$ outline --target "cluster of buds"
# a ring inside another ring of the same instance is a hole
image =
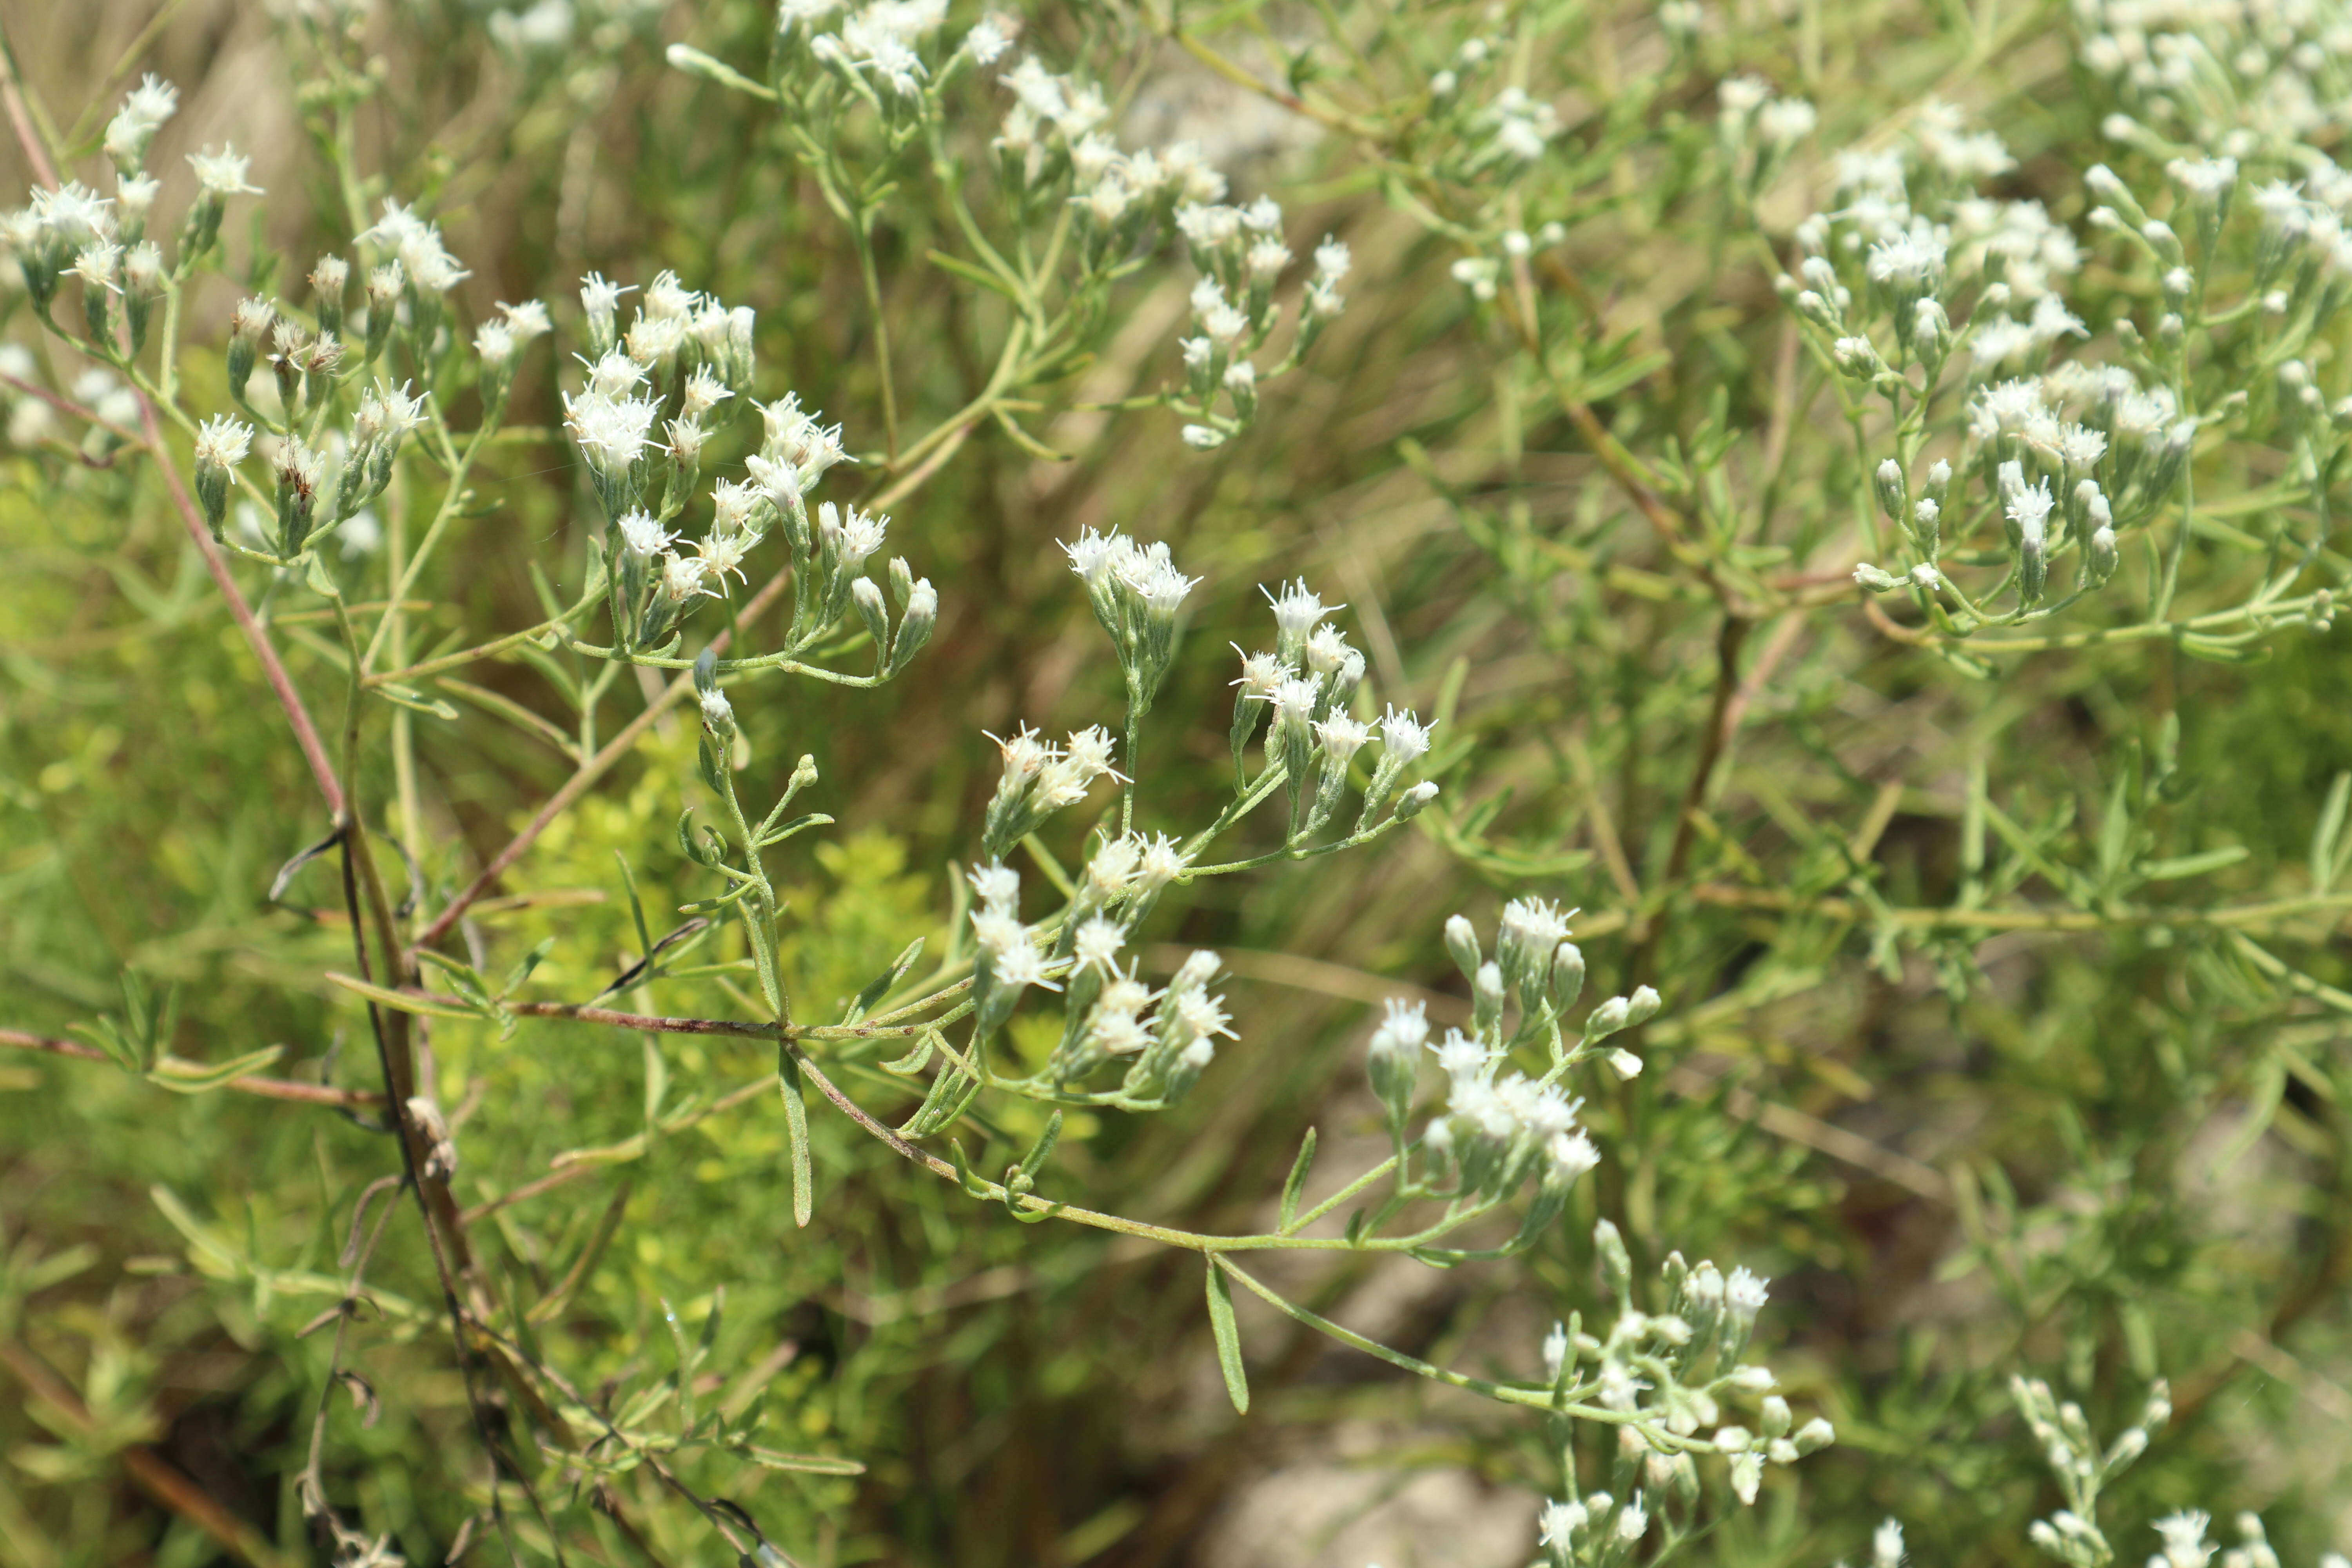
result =
[[[1623,1416],[1608,1489],[1589,1491],[1549,1503],[1540,1516],[1541,1542],[1552,1568],[1614,1568],[1643,1537],[1658,1510],[1693,1507],[1700,1490],[1696,1456],[1712,1453],[1728,1459],[1731,1488],[1743,1504],[1755,1502],[1766,1464],[1787,1466],[1833,1443],[1832,1424],[1817,1417],[1799,1426],[1769,1367],[1742,1362],[1768,1293],[1766,1281],[1740,1268],[1727,1277],[1710,1261],[1689,1266],[1677,1251],[1662,1267],[1673,1309],[1654,1316],[1631,1306],[1631,1260],[1615,1225],[1603,1218],[1593,1228],[1594,1250],[1613,1292],[1624,1305],[1606,1338],[1583,1331],[1580,1319],[1555,1326],[1542,1345],[1545,1384],[1565,1397],[1591,1399]],[[1759,1400],[1755,1427],[1722,1422],[1727,1400]],[[1662,1432],[1686,1441],[1667,1449],[1644,1434]]]
[[[1353,264],[1349,246],[1328,235],[1312,254],[1313,269],[1301,300],[1298,325],[1286,357],[1262,375],[1255,360],[1280,318],[1273,289],[1294,257],[1282,237],[1282,208],[1268,197],[1243,206],[1189,202],[1176,209],[1175,222],[1202,276],[1192,291],[1190,331],[1179,341],[1187,379],[1181,409],[1198,417],[1182,428],[1182,439],[1194,449],[1213,449],[1251,421],[1256,411],[1261,383],[1295,366],[1346,302],[1339,289]]]
[[[1365,658],[1326,617],[1345,605],[1327,605],[1301,579],[1277,592],[1264,588],[1277,626],[1275,649],[1243,654],[1234,712],[1229,734],[1237,791],[1249,787],[1244,756],[1262,716],[1270,716],[1265,747],[1267,766],[1282,766],[1290,803],[1290,837],[1294,842],[1320,831],[1336,815],[1357,752],[1377,738],[1381,757],[1367,784],[1355,831],[1364,832],[1410,768],[1430,750],[1430,730],[1412,711],[1391,709],[1378,724],[1355,717],[1349,706],[1366,673]],[[1436,784],[1426,780],[1408,789],[1397,803],[1396,816],[1410,819],[1438,794]]]
[[[930,112],[935,73],[942,79],[977,57],[961,47],[950,55],[947,68],[937,72],[924,56],[945,18],[946,7],[935,0],[876,0],[866,6],[846,9],[835,0],[781,0],[777,14],[775,63],[781,78],[790,78],[812,64],[828,73],[889,122],[905,125]],[[979,52],[1003,47],[983,35]],[[823,25],[845,9],[830,31]]]
[[[1448,1080],[1445,1105],[1425,1130],[1419,1148],[1429,1167],[1421,1192],[1436,1193],[1451,1183],[1454,1195],[1498,1202],[1532,1175],[1538,1177],[1538,1197],[1526,1234],[1549,1222],[1574,1182],[1599,1162],[1599,1152],[1577,1125],[1577,1106],[1557,1085],[1572,1067],[1603,1054],[1606,1041],[1655,1016],[1661,1004],[1657,992],[1644,985],[1591,1009],[1577,1044],[1567,1046],[1559,1022],[1583,991],[1586,961],[1568,935],[1570,915],[1543,900],[1509,902],[1502,915],[1494,958],[1486,957],[1472,922],[1457,914],[1445,923],[1444,944],[1473,992],[1472,1030],[1450,1030],[1434,1045],[1423,1006],[1393,1000],[1369,1043],[1368,1073],[1400,1153],[1401,1182],[1412,1185],[1406,1128],[1417,1100],[1420,1054],[1426,1047]],[[1519,1044],[1548,1037],[1552,1068],[1538,1080],[1503,1068]],[[1622,1048],[1607,1048],[1604,1059],[1619,1079],[1630,1079],[1643,1070],[1640,1058]]]
[[[2011,1393],[2063,1497],[2065,1506],[2029,1527],[2029,1538],[2040,1550],[2074,1568],[2101,1568],[2113,1561],[2114,1551],[2095,1523],[2097,1499],[2108,1481],[2147,1451],[2152,1435],[2171,1420],[2168,1387],[2160,1380],[2155,1384],[2138,1419],[2105,1446],[2095,1440],[2084,1410],[2072,1401],[2059,1401],[2046,1382],[2018,1376],[2011,1379]],[[2193,1538],[2201,1542],[2206,1521],[2197,1516]],[[2166,1558],[2155,1560],[2169,1568]]]
[[[1111,172],[1115,146],[1097,134],[1111,117],[1108,105],[1099,86],[1054,72],[1034,55],[1025,56],[998,79],[1014,98],[992,142],[1002,180],[1023,204],[1046,198],[1068,183],[1076,199],[1085,201]],[[1116,175],[1120,190],[1140,195],[1149,184],[1155,205],[1163,190],[1213,201],[1223,193],[1223,178],[1191,147],[1167,150],[1140,170],[1129,166]]]
[[[1114,742],[1109,733],[1097,725],[1069,733],[1066,747],[1042,740],[1034,730],[1025,726],[998,742],[1003,764],[1000,782],[987,809],[982,836],[983,852],[999,858],[1052,816],[1081,801],[1100,777],[1121,778],[1111,767]]]
[[[1093,612],[1110,637],[1127,685],[1130,718],[1147,715],[1173,658],[1182,603],[1201,581],[1176,569],[1165,542],[1144,546],[1116,531],[1107,537],[1088,527],[1076,541],[1063,545],[1073,570],[1084,582]]]
[[[438,227],[394,198],[385,197],[379,220],[356,238],[375,259],[369,284],[369,335],[372,361],[384,337],[404,324],[420,361],[433,355],[445,317],[446,292],[469,274],[446,248]]]
[[[1718,87],[1717,142],[1730,185],[1743,202],[1752,205],[1786,165],[1790,154],[1811,133],[1818,121],[1814,106],[1805,100],[1775,95],[1768,83],[1751,75],[1727,79]]]

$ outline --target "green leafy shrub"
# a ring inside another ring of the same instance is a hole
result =
[[[2072,1563],[2320,1562],[2346,1531],[2345,922],[2352,797],[2332,496],[2345,467],[2342,8],[1439,5],[956,13],[927,4],[539,5],[294,5],[238,33],[291,89],[263,106],[168,13],[93,61],[40,21],[12,22],[3,93],[32,195],[7,218],[5,724],[6,1189],[0,1362],[16,1385],[0,1512],[9,1560],[953,1562],[1831,1560]]]

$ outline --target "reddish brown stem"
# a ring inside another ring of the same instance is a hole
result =
[[[226,561],[184,484],[163,438],[152,404],[143,393],[138,393],[138,404],[145,443],[154,458],[185,528],[205,560],[209,572],[257,659],[293,731],[331,816],[338,824],[344,818],[345,800],[341,784],[306,707],[268,636],[236,584]]]
[[[374,1106],[382,1103],[382,1097],[370,1092],[257,1076],[247,1076],[230,1080],[223,1088],[257,1096],[291,1101],[342,1107]],[[79,1060],[104,1061],[112,1059],[100,1049],[74,1042],[0,1028],[0,1046],[43,1052]]]

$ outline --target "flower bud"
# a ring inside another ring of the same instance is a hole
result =
[[[232,396],[241,399],[254,369],[261,337],[269,329],[275,319],[275,310],[268,301],[250,296],[239,302],[233,312],[231,339],[226,355],[227,382]]]
[[[1621,1300],[1629,1297],[1632,1279],[1631,1258],[1622,1236],[1613,1223],[1604,1218],[1597,1222],[1593,1233],[1594,1246],[1598,1260],[1614,1292]]]
[[[902,672],[929,640],[936,624],[938,603],[936,592],[927,578],[916,581],[908,593],[906,606],[890,647],[887,673],[893,676]]]
[[[349,276],[349,264],[340,257],[327,254],[318,261],[309,278],[314,295],[314,310],[321,333],[341,336],[343,328],[345,295]]]
[[[1907,483],[1900,466],[1893,458],[1882,461],[1876,468],[1874,478],[1876,495],[1883,511],[1890,521],[1902,521],[1907,502]]]
[[[1557,1012],[1565,1013],[1578,999],[1585,981],[1586,964],[1580,948],[1572,942],[1562,942],[1556,950],[1549,971],[1549,984],[1553,1006]]]
[[[1503,974],[1499,964],[1490,962],[1481,965],[1473,977],[1474,1023],[1480,1035],[1492,1037],[1499,1028],[1505,1002],[1505,989]]]
[[[1444,927],[1444,942],[1448,952],[1465,979],[1475,978],[1482,964],[1481,950],[1474,927],[1465,917],[1456,914],[1448,919]]]
[[[877,651],[887,657],[888,643],[888,621],[882,591],[869,577],[859,576],[851,585],[851,597],[857,613],[872,637]]]
[[[1404,792],[1398,799],[1393,814],[1394,819],[1400,822],[1409,821],[1419,815],[1440,794],[1440,786],[1433,781],[1423,780]]]
[[[1589,1014],[1582,1036],[1588,1043],[1606,1038],[1626,1027],[1630,1020],[1631,1001],[1622,995],[1605,1000]]]

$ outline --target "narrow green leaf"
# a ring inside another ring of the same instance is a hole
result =
[[[936,249],[927,249],[925,259],[944,270],[991,289],[1018,303],[1021,298],[1018,290],[992,272]]]
[[[417,995],[391,990],[330,970],[324,977],[336,984],[382,1005],[413,1015],[457,1018],[473,1018],[483,1016],[478,1009],[453,1005]]]
[[[1309,1125],[1282,1189],[1277,1232],[1286,1235],[1294,1226],[1304,1185],[1316,1152],[1318,1135],[1317,1128]]]
[[[1055,1110],[1037,1142],[1020,1163],[1018,1168],[1023,1175],[1034,1178],[1050,1156],[1059,1138],[1063,1124],[1063,1111]]]
[[[2342,873],[2344,858],[2341,849],[2347,806],[2352,806],[2352,772],[2338,773],[2331,785],[2313,840],[2309,861],[2309,873],[2313,894],[2324,894],[2330,890],[2336,877]]]
[[[1207,1258],[1206,1301],[1220,1366],[1229,1395],[1237,1413],[1246,1414],[1249,1406],[1249,1394],[1230,1291],[1220,1260],[1212,1256]]]
[[[453,720],[458,717],[458,710],[451,704],[441,699],[428,697],[409,687],[388,682],[375,686],[373,689],[397,705],[445,720]]]
[[[888,969],[859,993],[842,1020],[845,1025],[854,1025],[861,1021],[880,1000],[897,985],[919,955],[925,944],[925,938],[918,937],[900,953]]]
[[[224,1087],[234,1080],[266,1068],[283,1056],[285,1048],[282,1045],[273,1045],[219,1064],[205,1063],[171,1056],[161,1057],[144,1076],[159,1087],[184,1094],[198,1094]]]
[[[806,1227],[813,1215],[814,1186],[805,1102],[799,1063],[788,1045],[780,1050],[778,1077],[788,1128],[793,1216],[796,1226]]]
[[[766,1468],[838,1477],[854,1477],[866,1474],[866,1466],[853,1459],[826,1456],[783,1452],[747,1444],[734,1452]]]
[[[2201,875],[2228,867],[2246,858],[2250,852],[2245,846],[2237,845],[2202,853],[2145,863],[2141,868],[2143,875],[2150,881],[2172,880]]]

